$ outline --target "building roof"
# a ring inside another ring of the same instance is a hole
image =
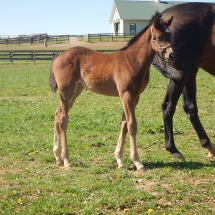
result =
[[[114,0],[114,2],[112,8],[112,9],[109,20],[110,24],[113,20],[113,18],[116,8],[117,8],[120,18],[120,19],[125,20],[147,20],[151,19],[152,15],[154,15],[156,11],[161,12],[166,9],[177,4],[179,4],[179,2],[167,2],[147,1],[140,1],[118,0]]]

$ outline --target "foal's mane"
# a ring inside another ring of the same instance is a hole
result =
[[[155,18],[156,17],[160,14],[157,10],[156,12],[151,18],[149,21],[148,25],[136,35],[129,40],[126,46],[120,49],[121,50],[125,50],[139,39],[140,36],[148,29],[150,25],[152,25],[153,22]]]

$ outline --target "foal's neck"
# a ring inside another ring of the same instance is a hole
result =
[[[125,51],[129,56],[129,58],[133,57],[134,63],[138,64],[139,66],[150,65],[156,53],[152,47],[151,38],[151,26],[149,26],[147,30],[140,35],[139,36],[136,41],[129,46]]]

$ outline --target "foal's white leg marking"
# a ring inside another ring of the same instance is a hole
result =
[[[60,113],[62,114],[61,119],[62,120],[60,128],[61,138],[61,148],[62,146],[61,152],[61,156],[64,163],[64,167],[67,168],[71,167],[71,163],[69,159],[69,155],[68,151],[67,140],[66,134],[68,123],[68,114],[64,113]]]
[[[124,109],[126,119],[127,123],[127,129],[130,135],[130,157],[137,169],[137,170],[144,169],[144,167],[140,161],[139,160],[139,156],[137,151],[136,142],[137,124],[135,116],[135,111],[136,103],[139,101],[135,101],[135,99],[131,93],[129,92],[127,92],[122,95],[123,110]]]
[[[136,132],[130,131],[130,157],[133,162],[135,165],[136,166],[137,170],[144,169],[144,167],[142,163],[140,162],[139,157],[137,150],[136,141]]]
[[[60,135],[59,133],[55,131],[54,136],[54,145],[53,150],[56,160],[56,164],[59,165],[63,163],[63,161],[61,157],[61,146]]]
[[[123,148],[125,140],[125,139],[127,132],[127,124],[125,120],[124,122],[123,118],[121,124],[121,129],[118,141],[115,152],[115,156],[118,164],[118,168],[122,168],[124,167],[123,156]]]

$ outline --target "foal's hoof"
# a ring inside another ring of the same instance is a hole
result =
[[[209,159],[210,158],[215,158],[215,154],[212,154],[210,151],[208,154]]]
[[[63,161],[58,161],[60,162],[56,162],[57,167],[58,166],[62,166],[63,165]]]
[[[146,173],[146,172],[148,169],[144,167],[143,167],[139,169],[137,169],[138,174],[139,173]]]
[[[65,165],[65,170],[67,170],[71,169],[72,165],[70,164],[66,166]]]
[[[119,164],[118,169],[124,169],[126,167],[124,165],[120,165]]]
[[[136,175],[144,175],[148,169],[147,169],[144,167],[138,169],[133,173]]]
[[[182,161],[186,161],[183,155],[179,153],[173,153],[172,156],[174,159],[178,159]]]

